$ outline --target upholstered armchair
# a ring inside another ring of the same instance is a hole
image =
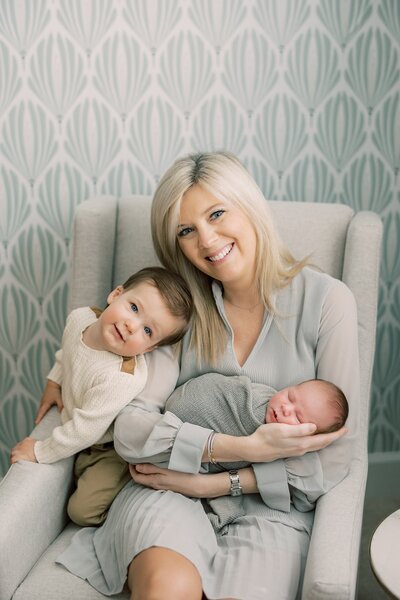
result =
[[[379,256],[382,227],[378,216],[370,212],[355,213],[345,205],[317,203],[272,202],[272,207],[281,235],[294,254],[299,257],[310,255],[313,263],[346,283],[354,294],[357,301],[361,368],[361,391],[360,424],[356,448],[349,475],[337,486],[318,500],[302,595],[305,600],[322,599],[347,600],[355,597],[363,506],[367,472],[367,439],[370,389],[375,341]],[[73,458],[50,465],[21,462],[12,466],[0,484],[0,600],[71,600],[96,600],[104,597],[84,582],[53,562],[56,557],[68,543],[78,526],[68,523],[65,507],[71,489]],[[84,305],[102,305],[110,289],[135,270],[157,262],[151,241],[149,218],[151,197],[134,196],[127,198],[104,196],[83,202],[78,208],[75,221],[69,309]],[[46,437],[59,420],[59,415],[54,407],[32,434],[36,438]],[[126,590],[115,598],[130,598]]]

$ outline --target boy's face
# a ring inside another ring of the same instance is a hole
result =
[[[173,316],[166,306],[157,288],[149,283],[143,282],[126,291],[120,285],[108,295],[107,301],[109,306],[105,309],[99,318],[99,323],[101,331],[101,341],[104,349],[121,356],[133,356],[153,350],[160,341],[184,325],[183,319]]]
[[[289,424],[314,423],[317,427],[317,431],[323,431],[332,425],[335,417],[334,411],[328,402],[326,396],[327,392],[325,388],[316,382],[309,381],[298,385],[285,388],[274,395],[270,400],[267,407],[265,419],[266,423],[282,423]]]

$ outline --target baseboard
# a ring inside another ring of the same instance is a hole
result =
[[[369,465],[368,470],[368,474],[367,489],[366,493],[367,497],[379,496],[381,498],[389,498],[398,497],[400,507],[400,451],[398,452],[382,452],[369,454],[368,461]]]

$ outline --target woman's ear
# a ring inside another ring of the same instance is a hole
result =
[[[124,291],[123,286],[121,285],[117,287],[111,292],[110,293],[107,298],[107,304],[110,304],[121,295]]]

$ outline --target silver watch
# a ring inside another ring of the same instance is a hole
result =
[[[230,484],[230,495],[233,496],[237,496],[242,495],[242,488],[240,484],[240,482],[239,475],[237,470],[230,470],[229,472]]]

